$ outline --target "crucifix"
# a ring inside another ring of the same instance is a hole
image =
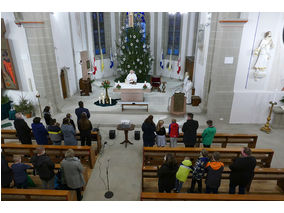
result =
[[[133,12],[129,12],[129,27],[133,27]]]

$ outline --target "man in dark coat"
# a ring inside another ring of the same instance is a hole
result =
[[[16,130],[16,134],[22,144],[32,144],[31,135],[31,130],[29,126],[27,124],[23,118],[23,117],[22,113],[16,113],[15,117],[16,117],[15,121],[14,122],[14,126]]]
[[[31,162],[33,165],[42,182],[44,190],[45,189],[54,189],[54,178],[55,174],[54,173],[54,169],[55,165],[54,164],[49,157],[49,156],[46,155],[45,150],[43,146],[39,146],[41,147],[37,147],[37,155],[33,156],[31,160]]]
[[[77,125],[78,123],[81,118],[82,113],[85,112],[87,115],[88,119],[90,118],[90,114],[88,109],[83,107],[85,106],[84,105],[82,101],[79,101],[78,106],[79,104],[79,108],[77,108],[75,109],[75,113],[77,117]]]
[[[1,188],[9,188],[10,186],[11,181],[12,183],[12,175],[13,177],[12,169],[9,167],[7,162],[2,152],[1,155]]]
[[[193,115],[192,113],[188,113],[187,115],[188,117],[187,121],[183,124],[182,130],[184,134],[183,143],[184,141],[185,147],[194,147],[194,146],[196,142],[196,138],[197,130],[199,126],[198,121],[194,120],[193,119]]]
[[[256,166],[256,161],[255,157],[251,156],[251,152],[250,148],[246,147],[244,147],[241,152],[241,156],[235,159],[231,165],[229,167],[231,171],[230,176],[230,186],[229,193],[231,194],[235,194],[235,190],[236,186],[239,186],[239,194],[245,194],[245,189],[251,182],[254,176],[254,170]]]

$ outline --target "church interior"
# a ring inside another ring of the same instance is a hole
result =
[[[11,180],[8,186],[3,186],[4,177],[1,169],[1,200],[74,201],[146,201],[150,200],[185,201],[252,200],[261,201],[284,200],[284,46],[284,12],[1,12],[1,168],[4,160],[10,170],[14,171],[16,163],[26,164],[29,186],[18,187],[17,180]],[[202,191],[188,194],[195,173],[190,173],[179,192],[176,184],[170,192],[160,192],[160,170],[168,155],[173,156],[179,165],[187,160],[192,162],[192,171],[200,154],[205,149],[212,158],[218,153],[223,166],[218,194],[207,194],[207,176],[201,177]],[[247,146],[256,161],[254,175],[245,187],[245,194],[231,194],[231,163],[242,154]],[[82,168],[83,183],[80,187],[58,188],[62,173],[68,172],[66,156],[72,152]],[[44,182],[37,166],[33,163],[34,155],[38,156],[42,146],[53,163],[53,188],[43,188]],[[195,134],[196,144],[187,147],[185,125],[189,118],[199,122]],[[29,130],[29,143],[20,138],[22,128],[15,128],[18,119],[24,120]],[[208,120],[216,129],[208,149],[204,144],[204,132],[210,127]],[[155,137],[152,144],[144,125],[152,115]],[[65,126],[72,127],[76,144],[66,143],[67,137]],[[59,147],[53,140],[55,133],[49,126],[59,127],[61,136]],[[83,116],[91,125],[91,130],[83,130]],[[36,132],[35,123],[43,125],[45,133]],[[171,136],[176,123],[178,136]],[[166,129],[162,136],[157,132],[160,127]],[[47,143],[39,143],[41,137],[43,133]],[[86,132],[86,145],[81,132]],[[177,140],[172,147],[172,138]],[[75,125],[74,129],[70,123],[71,119]]]

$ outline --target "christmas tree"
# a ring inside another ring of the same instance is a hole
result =
[[[151,56],[149,41],[149,35],[145,35],[145,21],[141,18],[140,18],[139,14],[135,13],[134,16],[134,23],[133,27],[129,27],[126,25],[121,28],[120,38],[117,44],[117,49],[118,71],[120,76],[116,80],[124,81],[130,70],[134,70],[139,82],[143,82],[149,80],[148,74],[151,69],[153,60]]]

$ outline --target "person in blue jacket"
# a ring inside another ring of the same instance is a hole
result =
[[[32,126],[32,131],[38,145],[48,145],[48,132],[44,126],[40,121],[41,121],[41,118],[39,117],[35,117],[31,126]]]
[[[31,166],[23,163],[21,163],[21,156],[19,155],[15,155],[14,158],[14,163],[11,167],[11,168],[13,172],[13,177],[15,184],[16,187],[19,188],[27,188],[28,184],[28,180],[26,170],[27,169],[31,168]]]
[[[82,113],[85,112],[87,114],[88,120],[90,117],[90,113],[88,109],[86,108],[84,108],[84,103],[81,101],[78,102],[79,108],[77,108],[75,109],[75,113],[77,117],[77,124],[81,118]]]

